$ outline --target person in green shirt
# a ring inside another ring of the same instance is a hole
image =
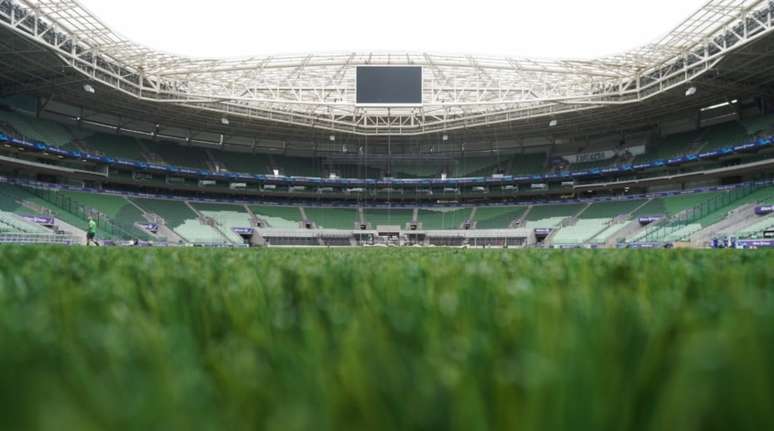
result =
[[[96,233],[97,225],[93,218],[89,217],[88,221],[87,236],[87,246],[91,245],[92,243],[96,246],[99,246],[95,239]]]

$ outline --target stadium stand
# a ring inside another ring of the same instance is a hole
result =
[[[603,230],[599,232],[595,235],[586,241],[592,244],[604,244],[629,225],[630,221],[628,220],[618,222],[613,222],[607,225]]]
[[[7,233],[37,233],[50,234],[52,231],[38,224],[29,222],[21,217],[11,212],[0,210],[0,232]]]
[[[27,215],[36,215],[51,216],[55,217],[57,224],[63,222],[73,227],[83,230],[86,226],[86,220],[85,215],[75,213],[53,202],[57,202],[56,196],[56,192],[36,190],[21,187],[10,184],[0,183],[0,200],[3,204],[0,209],[22,216]],[[113,235],[98,225],[97,234],[99,238],[114,239]],[[45,199],[41,196],[49,197],[51,199]]]
[[[612,219],[613,218],[631,213],[647,202],[644,200],[624,200],[622,201],[612,201],[608,202],[594,203],[580,214],[579,218],[583,219],[606,218]]]
[[[761,134],[768,134],[774,130],[774,115],[765,115],[761,116],[744,119],[740,122],[746,131],[748,136],[753,136]]]
[[[736,232],[734,235],[735,236],[740,239],[758,239],[763,238],[763,232],[769,230],[774,229],[774,217],[770,216],[764,216],[758,221]]]
[[[665,242],[686,241],[694,234],[709,226],[722,220],[734,209],[759,199],[770,194],[767,188],[751,188],[746,188],[704,193],[689,194],[671,197],[664,199],[664,208],[669,218],[663,223],[657,223],[649,227],[634,237],[629,241],[661,241]]]
[[[213,152],[215,159],[223,164],[227,170],[231,172],[266,174],[271,173],[271,162],[268,155],[253,153],[238,153],[222,151]]]
[[[147,159],[143,156],[141,148],[136,139],[131,137],[118,135],[111,135],[99,133],[82,139],[84,144],[96,150],[98,153],[113,157],[121,158],[130,160],[147,161]]]
[[[476,209],[474,217],[476,229],[507,229],[515,221],[523,216],[528,207],[524,206],[518,206],[516,207],[480,207]]]
[[[696,148],[701,146],[700,132],[695,131],[680,133],[663,137],[648,146],[646,150],[646,153],[635,157],[634,163],[642,163],[662,159],[668,159],[673,157],[690,153]]]
[[[209,203],[192,203],[191,205],[202,215],[213,220],[217,225],[221,227],[221,231],[228,239],[236,244],[240,244],[244,241],[241,236],[233,231],[234,228],[248,228],[252,227],[251,216],[242,205],[217,204]]]
[[[262,205],[264,206],[249,206],[250,210],[259,218],[267,223],[269,225],[264,227],[280,229],[294,229],[299,228],[303,221],[300,211],[298,207],[270,206]]]
[[[225,237],[219,231],[212,227],[202,223],[196,213],[183,202],[179,201],[138,198],[131,199],[147,212],[157,215],[164,220],[165,224],[182,238],[192,243],[213,244],[218,244],[227,242]]]
[[[95,210],[101,215],[106,216],[119,223],[126,229],[129,234],[134,235],[135,239],[148,240],[152,239],[151,235],[135,225],[147,222],[140,210],[129,202],[126,198],[119,196],[104,194],[67,191],[61,191],[61,195],[81,204],[89,209]],[[95,219],[100,218],[96,214]]]
[[[152,153],[157,155],[167,163],[183,167],[202,169],[208,169],[208,157],[204,149],[198,147],[188,146],[183,147],[169,142],[154,142],[143,140],[142,145]]]
[[[13,127],[23,137],[28,139],[40,141],[49,144],[72,150],[78,149],[71,145],[72,140],[72,136],[63,125],[50,120],[32,117],[25,114],[0,110],[0,123],[6,123]]]
[[[510,168],[506,171],[513,175],[527,174],[543,172],[546,170],[546,161],[547,155],[543,152],[539,152],[537,153],[526,153],[513,156],[509,161]]]
[[[357,210],[350,208],[322,208],[304,207],[304,210],[309,220],[315,223],[318,228],[329,229],[340,229],[351,230],[355,228],[355,223],[359,220]]]
[[[744,141],[748,136],[747,130],[744,125],[737,121],[734,121],[726,123],[708,127],[701,131],[707,143],[699,151],[709,151],[736,144]]]
[[[460,228],[463,223],[468,220],[471,210],[467,208],[446,210],[440,209],[422,209],[418,210],[418,222],[422,224],[422,229],[447,230],[456,229]]]
[[[375,228],[378,226],[399,226],[403,228],[413,220],[413,210],[409,209],[388,209],[366,208],[364,211],[364,216],[366,223],[370,224],[371,228]]]
[[[567,219],[574,216],[586,207],[586,204],[564,204],[560,205],[541,205],[533,206],[525,219],[527,229],[537,229],[546,228],[553,229],[558,227]]]
[[[308,158],[281,156],[276,156],[272,155],[271,158],[273,160],[272,167],[278,169],[281,175],[315,177],[320,177],[322,172],[321,165],[321,161],[317,158]]]
[[[553,238],[552,242],[555,244],[581,244],[587,242],[607,228],[611,222],[611,218],[584,218],[576,221],[574,225],[563,227]]]

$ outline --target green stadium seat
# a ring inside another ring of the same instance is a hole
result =
[[[298,228],[303,221],[298,207],[265,206],[250,206],[251,211],[258,217],[268,223],[268,228],[289,229],[293,229]]]
[[[581,214],[578,218],[585,219],[614,218],[618,216],[628,214],[635,210],[646,202],[645,200],[626,200],[622,201],[617,201],[594,203]]]
[[[233,242],[240,245],[243,241],[241,236],[233,231],[234,228],[248,228],[252,227],[251,219],[250,215],[243,206],[239,205],[203,203],[192,203],[191,205],[204,216],[212,219],[221,227],[221,231]]]
[[[136,139],[131,137],[118,135],[98,133],[80,140],[85,143],[84,144],[100,153],[108,156],[130,160],[142,161],[147,160],[143,157],[141,148]]]
[[[25,114],[14,112],[9,112],[0,110],[0,122],[5,122],[9,124],[26,138],[39,141],[49,145],[57,146],[67,149],[76,149],[71,144],[73,137],[64,126],[56,122],[50,120],[33,117]]]
[[[449,210],[439,209],[420,209],[418,212],[418,220],[422,225],[422,229],[427,230],[447,230],[458,229],[467,220],[471,213],[471,209],[464,208],[462,209],[453,209]]]
[[[475,213],[476,229],[507,229],[513,221],[523,216],[528,207],[521,207],[481,207],[477,208]]]
[[[378,226],[400,226],[401,228],[405,228],[406,224],[411,222],[413,217],[413,210],[409,209],[380,209],[369,208],[364,209],[365,221],[370,224],[372,228],[376,228]]]
[[[173,230],[184,239],[190,242],[201,243],[225,243],[226,241],[222,234],[212,227],[201,223],[198,217],[184,202],[179,201],[136,198],[132,198],[133,201],[146,211],[157,215],[165,221],[167,227]]]
[[[315,223],[317,227],[327,229],[338,229],[351,230],[355,228],[355,224],[358,220],[358,212],[352,208],[337,208],[303,207],[307,217],[311,221]]]
[[[586,218],[577,220],[576,224],[562,228],[558,232],[553,238],[554,244],[580,244],[585,243],[606,229],[611,222],[611,218]]]

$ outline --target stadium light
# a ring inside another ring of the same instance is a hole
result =
[[[329,174],[329,178],[333,180],[337,179],[337,177],[336,173],[332,172]]]
[[[695,95],[697,91],[697,88],[694,86],[692,86],[688,88],[685,93],[685,96],[688,97]]]
[[[230,125],[230,120],[228,118],[224,117],[222,118],[221,119],[221,124],[225,125],[226,126]]]
[[[448,134],[447,136],[445,133],[442,137],[443,142],[447,142],[449,138]]]
[[[83,85],[83,90],[88,93],[91,94],[95,94],[95,89],[92,85],[87,83]]]
[[[559,120],[553,119],[549,121],[548,126],[551,127],[556,127],[558,125],[558,121]]]
[[[279,170],[277,169],[273,169],[273,173],[275,177],[279,176]]]
[[[335,135],[331,135],[330,134],[329,139],[331,142],[335,142],[336,138]]]
[[[447,179],[447,175],[445,172],[441,174],[441,178],[442,180],[446,180]]]

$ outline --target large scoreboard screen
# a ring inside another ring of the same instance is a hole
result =
[[[422,68],[415,66],[358,66],[356,81],[356,103],[362,105],[392,106],[409,105],[422,105]]]

